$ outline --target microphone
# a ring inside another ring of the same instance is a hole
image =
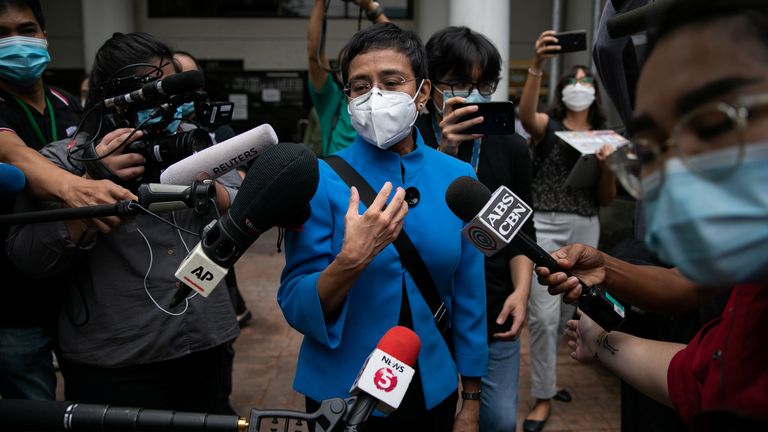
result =
[[[650,26],[658,20],[669,6],[669,0],[659,0],[653,3],[638,7],[632,10],[613,17],[607,20],[606,27],[609,36],[613,39],[624,37],[647,30]]]
[[[461,232],[470,242],[487,256],[491,256],[511,244],[515,246],[538,266],[546,267],[552,273],[563,272],[570,276],[569,272],[561,268],[553,257],[539,246],[526,233],[518,231],[533,213],[529,206],[506,187],[502,186],[492,194],[487,187],[472,177],[463,176],[454,180],[449,186],[446,192],[446,203],[453,213],[468,224]],[[609,331],[618,327],[625,318],[625,308],[600,286],[587,286],[584,282],[579,281],[582,287],[582,293],[578,300],[578,307],[604,329]]]
[[[113,204],[106,204],[74,208],[59,208],[55,209],[15,213],[0,215],[0,225],[24,225],[28,224],[81,219],[88,219],[109,216],[133,216],[139,214],[143,208],[153,213],[164,213],[193,207],[200,214],[207,212],[209,202],[215,198],[215,189],[211,181],[196,181],[190,186],[165,185],[152,183],[140,185],[137,192],[138,201],[123,200]]]
[[[200,241],[179,266],[175,276],[182,284],[171,302],[172,307],[178,305],[193,289],[206,298],[225,276],[228,270],[262,233],[274,226],[298,226],[307,220],[311,212],[309,202],[314,195],[318,185],[319,170],[316,156],[301,144],[282,144],[268,148],[251,166],[229,211],[217,221],[212,221],[203,231]]]
[[[117,430],[128,431],[199,431],[238,432],[246,420],[234,415],[220,415],[182,412],[78,403],[65,401],[21,400],[4,399],[0,401],[0,425],[3,430],[28,431],[113,431]]]
[[[420,338],[411,330],[402,326],[395,326],[388,330],[380,340],[376,347],[366,360],[351,388],[350,393],[357,396],[346,418],[347,430],[356,430],[355,426],[360,424],[367,419],[375,408],[387,413],[391,412],[398,408],[415,373],[414,366],[416,362],[420,348]]]
[[[20,169],[12,165],[4,163],[0,163],[0,199],[4,199],[13,197],[19,193],[24,189],[26,182],[26,177]]]
[[[165,78],[145,84],[139,89],[129,93],[106,99],[102,103],[108,108],[115,108],[119,107],[128,108],[133,107],[150,102],[164,101],[171,96],[200,89],[204,86],[204,79],[202,73],[196,70],[192,70],[171,75]]]
[[[171,165],[160,174],[160,181],[164,184],[188,184],[197,179],[200,173],[205,173],[209,178],[214,179],[259,156],[266,150],[278,143],[277,135],[269,124],[264,124],[207,148]]]

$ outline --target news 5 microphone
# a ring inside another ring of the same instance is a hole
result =
[[[357,430],[356,427],[367,419],[375,408],[387,413],[391,412],[398,408],[403,399],[415,372],[414,368],[420,349],[420,338],[411,330],[402,326],[396,326],[388,330],[380,340],[376,347],[366,360],[351,388],[350,393],[358,396],[346,417],[347,430]]]
[[[106,99],[102,103],[108,108],[114,108],[121,107],[128,108],[146,104],[152,102],[157,102],[164,101],[171,96],[200,89],[204,86],[204,79],[202,73],[195,70],[185,72],[174,74],[162,79],[145,84],[139,89],[126,94]]]
[[[207,148],[171,165],[160,174],[160,181],[164,184],[189,184],[198,178],[201,173],[205,173],[207,178],[215,179],[243,164],[253,160],[269,148],[278,143],[278,138],[273,128],[268,124],[264,124]]]
[[[461,233],[486,255],[490,256],[511,244],[515,246],[538,266],[546,267],[552,273],[563,272],[570,276],[569,272],[561,268],[552,256],[544,250],[523,232],[518,232],[522,226],[533,213],[529,206],[506,187],[502,186],[492,194],[487,187],[472,177],[464,176],[456,179],[449,186],[446,193],[446,203],[453,213],[467,223]],[[587,286],[584,282],[579,281],[582,287],[582,293],[578,300],[578,307],[605,330],[615,330],[625,319],[625,308],[600,286]]]
[[[193,289],[206,298],[225,276],[228,270],[263,232],[274,226],[293,227],[303,224],[310,215],[309,202],[314,195],[318,184],[319,170],[316,156],[301,144],[281,144],[268,149],[251,166],[229,211],[217,221],[212,221],[204,230],[200,241],[184,260],[174,275],[182,284],[171,302],[172,307],[178,305]]]

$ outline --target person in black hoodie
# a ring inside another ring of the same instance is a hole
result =
[[[466,27],[448,27],[433,35],[426,44],[429,77],[433,84],[433,90],[428,104],[430,112],[419,115],[416,124],[426,144],[470,163],[475,170],[479,180],[491,190],[506,186],[526,202],[531,202],[531,161],[525,140],[517,134],[488,136],[470,135],[463,133],[472,121],[457,123],[456,119],[476,109],[473,105],[453,111],[453,105],[460,102],[488,102],[500,79],[501,57],[495,46],[484,36]],[[516,421],[520,347],[519,335],[525,320],[532,273],[532,262],[511,245],[492,257],[487,257],[485,262],[489,349],[489,366],[481,385],[480,431],[514,430]],[[523,231],[535,238],[532,220],[524,224]]]

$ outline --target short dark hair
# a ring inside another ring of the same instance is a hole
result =
[[[605,127],[606,117],[602,109],[601,102],[599,84],[596,78],[585,65],[574,65],[572,69],[561,77],[556,88],[555,95],[548,110],[548,115],[557,120],[561,121],[565,118],[566,112],[566,108],[562,100],[562,93],[567,81],[576,77],[579,70],[583,71],[587,77],[593,78],[593,83],[595,90],[595,99],[593,103],[589,108],[588,119],[592,129],[601,129]]]
[[[45,20],[39,0],[0,0],[0,13],[4,13],[9,9],[23,10],[28,8],[32,12],[38,24],[43,31],[46,29]]]
[[[352,60],[357,56],[375,50],[392,49],[405,55],[409,60],[416,78],[427,78],[427,66],[425,49],[420,39],[416,33],[401,28],[388,22],[372,25],[356,33],[343,49],[344,55],[341,61],[342,82],[349,78],[349,67]]]
[[[114,33],[99,49],[96,54],[90,76],[90,85],[87,106],[94,104],[106,98],[114,96],[126,90],[130,91],[135,89],[115,89],[110,87],[110,81],[114,78],[136,74],[137,70],[133,68],[121,70],[127,66],[140,63],[148,63],[162,58],[172,62],[173,51],[168,46],[151,35],[146,33]]]
[[[733,26],[733,34],[750,37],[763,46],[768,54],[768,5],[765,0],[676,0],[671,2],[661,17],[658,26],[649,30],[648,54],[661,41],[682,28],[694,24],[702,25],[730,19],[737,19]]]
[[[438,80],[452,73],[460,77],[462,76],[471,77],[474,68],[479,67],[481,74],[480,81],[491,82],[498,80],[501,69],[501,55],[495,46],[484,36],[464,26],[450,26],[434,34],[426,44],[426,50],[428,63],[429,77],[432,81]]]
[[[202,69],[198,60],[195,56],[190,53],[186,51],[180,50],[175,50],[174,52],[174,56],[179,55],[187,57],[192,60],[198,70],[202,72]]]

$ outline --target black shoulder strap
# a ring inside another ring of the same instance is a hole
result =
[[[393,243],[400,256],[402,264],[412,277],[434,316],[438,329],[443,330],[448,321],[445,315],[446,309],[440,297],[429,271],[415,246],[403,228]],[[358,190],[362,202],[369,208],[377,194],[367,181],[348,163],[340,157],[332,154],[324,159],[349,186],[355,186]]]

